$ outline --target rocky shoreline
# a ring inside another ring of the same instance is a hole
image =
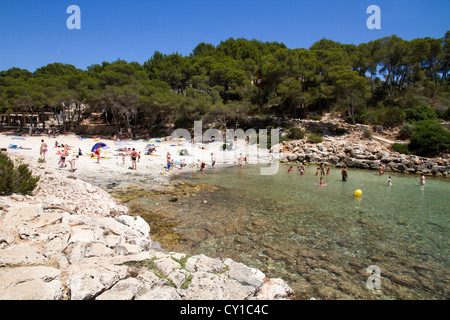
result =
[[[33,173],[41,177],[38,187],[32,196],[15,195],[0,197],[0,300],[194,300],[256,300],[295,299],[294,292],[282,279],[269,279],[259,270],[251,268],[227,258],[211,258],[204,255],[191,256],[181,253],[165,252],[150,238],[150,227],[141,217],[129,215],[128,207],[102,189],[85,182],[66,172],[55,170],[34,162],[26,161]]]
[[[313,132],[318,129],[331,135],[338,127],[346,129],[350,133],[343,136],[325,136],[322,143],[310,143],[305,139],[280,143],[280,156],[279,158],[281,163],[295,164],[304,163],[316,164],[323,163],[330,166],[379,170],[382,166],[386,171],[406,173],[431,175],[445,177],[450,174],[450,159],[447,154],[442,158],[429,158],[412,155],[407,155],[392,151],[390,147],[393,142],[383,137],[375,136],[368,138],[363,135],[363,130],[369,130],[368,126],[353,126],[331,122],[314,121],[310,121],[302,124],[308,131]]]

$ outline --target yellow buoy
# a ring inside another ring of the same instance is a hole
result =
[[[358,191],[357,189],[354,193],[354,196],[361,196],[362,195],[362,191],[358,189]]]

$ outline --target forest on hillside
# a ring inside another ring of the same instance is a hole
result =
[[[290,49],[283,43],[231,38],[215,46],[208,43],[199,43],[187,57],[178,53],[166,54],[157,51],[143,64],[121,60],[92,65],[83,70],[67,64],[51,63],[32,72],[18,68],[0,71],[0,113],[40,112],[51,111],[62,115],[71,104],[76,106],[77,117],[69,118],[71,127],[92,113],[101,113],[105,124],[130,132],[144,131],[152,134],[167,133],[168,128],[192,128],[195,121],[200,120],[217,128],[249,128],[258,123],[266,126],[271,118],[319,119],[326,112],[342,116],[348,123],[403,127],[402,138],[409,139],[425,126],[438,132],[440,151],[450,148],[448,133],[440,123],[450,119],[450,30],[441,38],[420,38],[409,41],[394,35],[358,45],[341,43],[326,39],[319,40],[308,49]]]

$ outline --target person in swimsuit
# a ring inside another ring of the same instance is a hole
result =
[[[40,155],[45,161],[45,155],[47,151],[47,145],[43,139],[41,140]]]
[[[67,147],[66,146],[62,152],[61,151],[60,165],[61,169],[63,167],[67,167],[66,163],[65,162],[65,161],[69,154]]]
[[[346,167],[344,167],[342,171],[342,181],[347,181],[348,177],[348,173]]]
[[[97,163],[100,164],[101,151],[101,147],[99,145],[98,148],[94,151],[96,152],[94,152],[97,157]]]
[[[419,182],[420,185],[425,185],[425,176],[426,175],[422,174]]]
[[[321,186],[325,186],[326,184],[324,180],[323,181],[323,177],[320,177],[319,185]]]
[[[130,154],[132,162],[132,170],[136,170],[136,162],[138,154],[135,149],[136,148],[133,148]]]
[[[216,161],[213,153],[211,153],[211,156],[212,168],[215,168],[215,165]]]

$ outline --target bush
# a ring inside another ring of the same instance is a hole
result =
[[[419,105],[417,106],[408,108],[404,110],[405,116],[405,120],[408,121],[416,121],[429,120],[436,119],[437,115],[433,108],[427,105]]]
[[[365,129],[363,132],[363,138],[368,139],[372,139],[372,134],[370,130],[369,129]]]
[[[429,157],[438,155],[442,152],[447,152],[450,148],[450,132],[445,129],[440,123],[436,121],[425,120],[423,121],[417,122],[412,135],[410,139],[410,143],[408,147],[411,152],[420,156]]]
[[[33,177],[31,172],[26,164],[20,164],[15,168],[14,162],[6,155],[0,152],[0,194],[3,195],[15,193],[19,193],[24,195],[29,194],[36,188],[39,177]]]
[[[405,123],[402,127],[397,136],[397,139],[402,140],[409,140],[412,135],[414,131],[414,125],[409,123]]]
[[[320,121],[322,119],[322,115],[318,114],[311,114],[310,117],[311,120],[315,120]]]
[[[407,145],[400,143],[394,143],[391,147],[393,150],[402,154],[410,154],[410,152],[407,146]]]
[[[305,136],[305,132],[300,128],[295,127],[290,129],[289,130],[289,137],[294,140],[296,140],[303,139]]]
[[[323,142],[323,138],[322,134],[318,133],[316,133],[308,135],[308,137],[307,142],[314,143],[319,143]]]
[[[349,132],[344,128],[338,127],[335,131],[334,133],[339,136],[347,134]]]
[[[449,107],[446,112],[441,115],[440,118],[444,120],[450,120],[450,107]]]

